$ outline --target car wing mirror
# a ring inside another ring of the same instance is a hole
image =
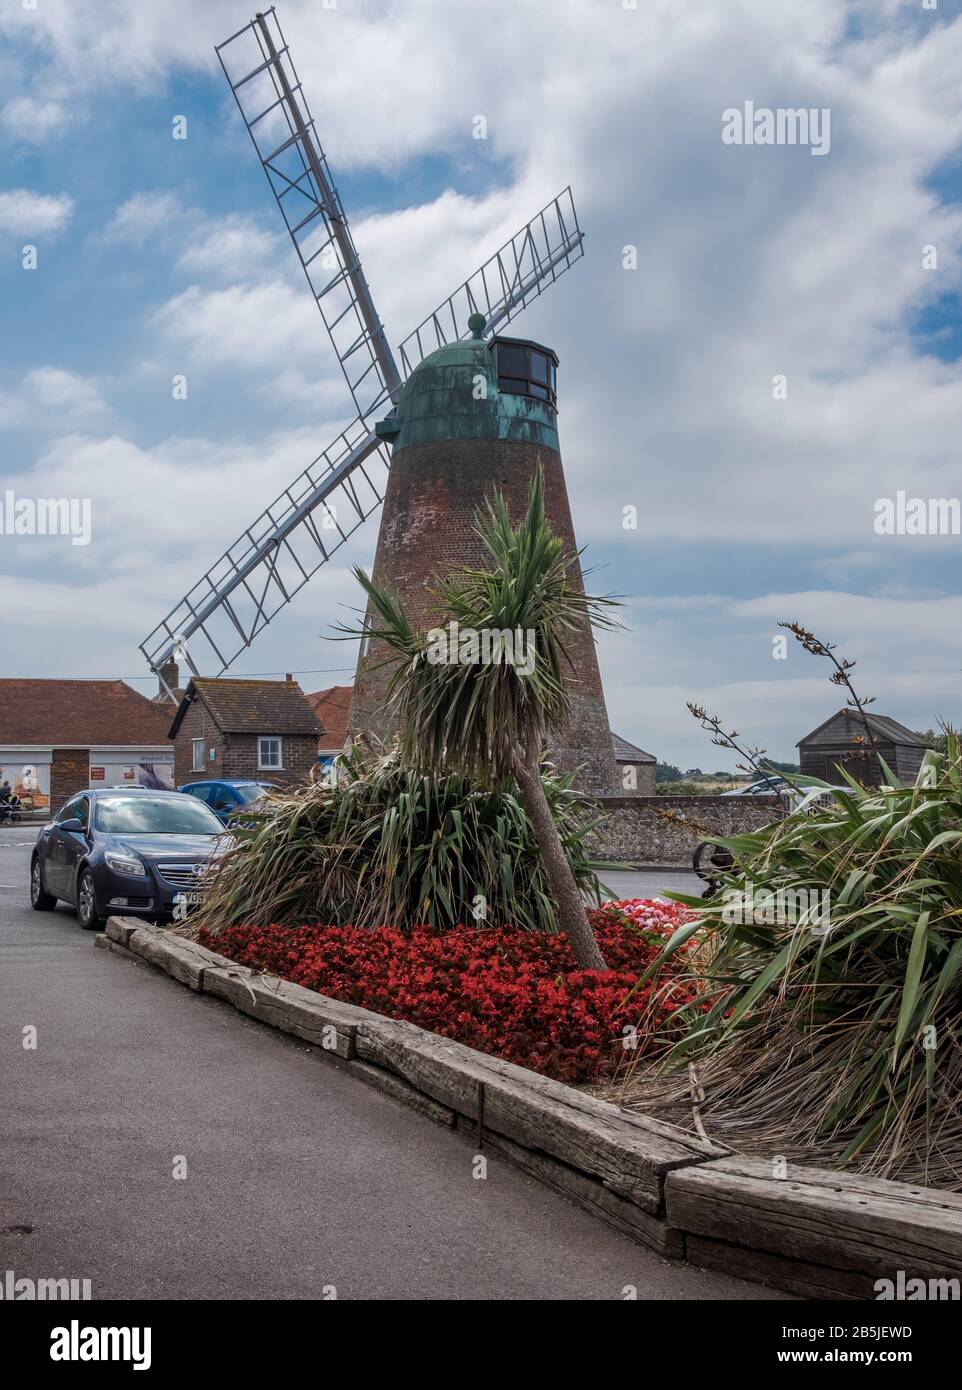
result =
[[[62,830],[74,833],[84,833],[84,826],[80,819],[76,817],[71,817],[59,823]]]

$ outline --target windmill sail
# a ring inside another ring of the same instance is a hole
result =
[[[221,64],[289,232],[361,419],[372,417],[399,388],[400,376],[370,293],[339,196],[330,173],[301,84],[273,7],[261,14],[217,48]]]
[[[390,450],[372,428],[399,393],[402,377],[377,314],[287,45],[272,7],[217,47],[220,61],[303,266],[355,404],[358,417],[243,533],[155,628],[139,647],[154,671],[175,654],[196,674],[213,664],[221,674],[383,501]],[[488,335],[508,322],[583,254],[583,240],[569,187],[545,206],[413,331],[399,349],[404,378],[436,347],[470,334],[466,324],[471,313],[484,313]]]
[[[583,235],[579,226],[570,186],[552,200],[494,254],[407,337],[398,352],[405,378],[427,354],[448,342],[469,336],[468,316],[479,311],[486,317],[486,335],[506,324],[583,255]]]
[[[387,447],[357,419],[250,525],[141,644],[140,649],[154,671],[174,654],[195,674],[215,668],[220,675],[382,502],[389,459]]]
[[[155,671],[177,651],[195,673],[215,662],[218,674],[227,669],[280,610],[381,503],[390,460],[388,449],[361,416],[299,476],[218,560],[143,642],[140,649]],[[465,325],[471,312],[485,312],[489,331],[508,321],[582,254],[583,234],[578,226],[570,191],[566,189],[487,261],[405,340],[399,353],[407,375],[427,353],[446,342],[470,335]]]

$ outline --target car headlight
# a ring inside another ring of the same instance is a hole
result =
[[[145,876],[147,871],[143,862],[139,857],[132,853],[121,853],[114,851],[106,851],[104,857],[108,866],[115,871],[124,874],[139,876]]]

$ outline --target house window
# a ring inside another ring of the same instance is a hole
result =
[[[205,770],[205,743],[204,739],[191,739],[192,755],[192,771],[196,772]]]
[[[282,770],[282,741],[280,737],[268,736],[261,736],[258,740],[258,770]]]

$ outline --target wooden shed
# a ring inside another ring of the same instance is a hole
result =
[[[837,768],[841,766],[863,785],[878,785],[881,779],[878,759],[873,754],[863,718],[852,708],[842,708],[798,742],[800,772],[836,785],[841,781]],[[867,712],[866,718],[870,726],[878,752],[904,785],[913,783],[927,744],[921,736],[890,717]]]

